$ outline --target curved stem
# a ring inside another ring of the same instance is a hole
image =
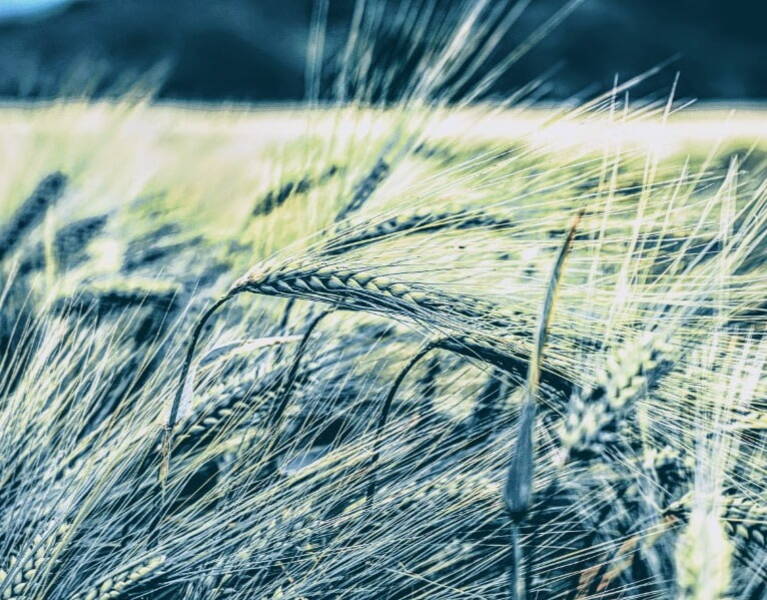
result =
[[[161,491],[161,500],[164,505],[167,478],[170,466],[173,433],[177,422],[179,409],[185,385],[194,356],[194,352],[204,327],[216,310],[239,292],[231,292],[221,298],[205,311],[197,323],[193,331],[192,336],[182,368],[180,382],[170,408],[166,422],[163,427],[162,438],[161,461],[159,473],[159,480]]]
[[[515,451],[510,463],[502,498],[511,521],[511,561],[509,569],[510,585],[510,599],[515,600],[525,600],[527,596],[526,591],[529,584],[526,577],[530,566],[528,556],[528,564],[524,566],[524,556],[519,530],[527,518],[532,501],[533,493],[534,450],[533,433],[535,420],[536,406],[532,400],[528,400],[522,407],[517,441]],[[524,570],[525,577],[520,577],[520,572]]]
[[[370,481],[367,490],[366,499],[368,504],[372,501],[376,491],[377,485],[374,469],[379,459],[380,451],[380,438],[383,430],[387,423],[393,402],[395,396],[404,379],[414,366],[431,351],[437,347],[437,343],[431,342],[422,348],[407,364],[399,374],[389,391],[382,408],[376,428],[373,454],[370,461],[370,467],[372,472]]]
[[[284,308],[283,314],[277,329],[277,335],[284,335],[287,331],[289,320],[296,302],[296,297],[288,299],[288,300]],[[282,358],[284,354],[284,346],[279,346],[275,352],[275,362],[279,362]]]
[[[298,370],[302,358],[307,344],[312,333],[319,323],[327,316],[336,310],[333,306],[319,314],[308,326],[298,346],[294,360],[287,375],[286,383],[285,387],[280,395],[276,405],[275,410],[270,419],[269,425],[276,425],[281,419],[284,413],[287,408]]]
[[[509,598],[512,600],[525,600],[527,594],[526,586],[527,578],[520,573],[523,562],[522,550],[519,527],[518,523],[512,523],[510,530],[510,556],[508,574]]]
[[[288,406],[300,363],[309,340],[314,330],[324,318],[335,311],[335,307],[329,307],[312,320],[304,333],[297,349],[295,357],[286,378],[285,387],[279,393],[274,410],[268,419],[267,424],[267,428],[276,427],[280,422]],[[268,458],[279,444],[281,437],[278,430],[265,450],[263,456]]]
[[[279,324],[278,329],[280,333],[284,332],[288,324],[291,313],[296,302],[296,298],[292,297],[294,298],[289,298],[284,308],[284,311]]]

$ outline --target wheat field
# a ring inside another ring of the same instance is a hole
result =
[[[0,106],[0,598],[29,600],[184,599],[653,599],[706,600],[767,598],[767,511],[764,504],[767,293],[767,119],[760,108],[690,107],[668,94],[642,101],[627,98],[630,81],[582,105],[536,108],[525,102],[441,102],[448,70],[470,36],[459,27],[408,96],[383,107],[359,100],[277,107],[159,103],[143,92],[109,100],[68,100]]]
[[[2,598],[761,598],[764,594],[764,359],[765,139],[762,113],[689,108],[678,112],[662,103],[629,108],[612,96],[602,105],[564,111],[474,105],[466,108],[223,108],[159,105],[141,100],[8,106],[0,110],[2,284],[0,334],[1,582]]]

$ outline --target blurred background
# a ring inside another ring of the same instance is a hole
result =
[[[160,97],[204,101],[286,102],[305,98],[305,66],[314,0],[0,0],[0,96],[9,99],[43,98],[70,93],[80,95],[113,92],[141,75],[155,80]],[[622,81],[662,63],[668,63],[660,73],[637,92],[667,94],[676,73],[680,72],[678,95],[688,99],[757,101],[767,97],[767,3],[763,0],[584,0],[569,17],[531,50],[487,92],[501,98],[546,73],[546,85],[541,89],[540,100],[582,99],[609,88],[618,74]],[[562,6],[563,0],[533,0],[499,47],[499,53],[509,53]],[[356,0],[330,0],[327,18],[327,52],[341,52]],[[436,0],[437,11],[449,11],[459,0]]]

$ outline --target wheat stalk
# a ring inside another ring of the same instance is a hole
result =
[[[661,375],[669,369],[671,363],[666,357],[672,356],[672,349],[666,341],[664,333],[651,331],[642,335],[638,340],[623,346],[610,356],[597,377],[597,385],[572,396],[568,412],[560,429],[561,459],[564,462],[572,458],[587,458],[603,454],[607,447],[620,441],[620,427],[637,398],[656,382]]]
[[[273,404],[284,384],[285,370],[281,369],[269,373],[256,384],[250,382],[238,383],[233,389],[225,391],[216,401],[203,403],[197,410],[185,417],[180,415],[177,448],[183,448],[196,447],[204,444],[220,432],[224,424],[229,420],[239,415],[249,415],[252,419],[254,407],[263,407],[264,411]],[[182,407],[186,403],[182,401]]]
[[[201,236],[196,236],[191,238],[171,243],[160,245],[151,245],[143,240],[136,240],[129,243],[124,253],[121,272],[125,274],[129,274],[139,270],[153,267],[155,263],[165,258],[179,255],[185,250],[191,248],[200,244],[205,239]]]
[[[58,171],[43,178],[29,197],[25,199],[7,223],[0,230],[0,261],[10,255],[22,241],[27,233],[41,223],[47,212],[63,195],[67,182],[67,177]]]
[[[72,295],[59,297],[52,303],[51,312],[60,315],[102,317],[115,314],[134,308],[146,308],[156,311],[162,315],[166,315],[179,308],[181,291],[178,285],[139,278],[124,279],[95,282],[87,286],[83,286]]]
[[[291,265],[265,270],[256,267],[234,283],[227,294],[230,298],[241,293],[248,293],[323,302],[342,310],[369,312],[395,318],[406,317],[416,322],[441,325],[453,332],[465,331],[465,337],[481,339],[474,329],[479,325],[501,328],[508,325],[507,319],[498,313],[498,307],[488,302],[468,296],[453,296],[421,286],[394,281],[387,277],[364,270],[358,270],[329,263],[309,265]],[[467,320],[474,323],[461,324]]]
[[[390,165],[382,155],[372,167],[368,174],[357,183],[353,191],[352,197],[348,204],[341,209],[334,220],[340,222],[347,218],[353,213],[361,209],[378,187],[389,174],[391,169]]]
[[[88,589],[70,596],[70,600],[111,600],[119,598],[134,587],[159,574],[166,561],[166,556],[158,555],[141,561],[135,566],[125,569],[121,569],[102,578],[98,584]]]
[[[279,189],[267,192],[258,202],[251,212],[251,216],[266,216],[281,206],[294,195],[305,194],[313,187],[323,184],[334,176],[344,171],[336,165],[332,165],[317,177],[313,178],[308,176],[283,184]]]
[[[522,572],[523,559],[519,528],[526,518],[533,498],[534,456],[534,433],[537,397],[539,390],[542,354],[548,333],[548,328],[560,283],[565,260],[567,256],[582,214],[580,211],[575,217],[554,263],[541,310],[539,322],[529,363],[525,399],[521,411],[518,428],[518,435],[512,456],[509,463],[503,494],[503,500],[511,522],[511,559],[509,565],[509,590],[511,600],[525,600],[530,586],[530,565]]]
[[[393,217],[385,221],[368,226],[351,228],[347,231],[342,230],[338,232],[337,236],[325,245],[322,253],[331,256],[358,249],[391,238],[407,235],[433,233],[444,230],[453,230],[458,231],[472,229],[502,230],[513,226],[514,222],[509,219],[486,214],[477,211],[462,210],[462,211],[437,213],[431,212],[418,213],[413,215]]]
[[[767,507],[752,500],[737,496],[726,496],[723,500],[721,518],[725,532],[739,543],[739,547],[749,551],[753,551],[758,548],[767,548]]]
[[[493,316],[495,306],[471,298],[469,302],[440,293],[415,289],[403,283],[394,282],[387,278],[362,271],[354,271],[328,265],[316,267],[286,267],[265,271],[255,268],[234,283],[226,294],[205,311],[194,328],[181,373],[181,383],[168,411],[163,436],[160,478],[163,490],[167,478],[173,436],[186,383],[197,343],[207,322],[220,307],[239,294],[250,293],[325,302],[337,309],[370,312],[396,318],[405,316],[417,323],[444,323],[446,327],[455,330],[454,335],[433,342],[435,346],[493,364],[511,373],[521,373],[526,363],[523,359],[493,347],[491,341],[482,339],[461,321],[469,320],[492,326],[502,326],[505,321]],[[550,375],[555,385],[568,385],[560,376]]]
[[[678,593],[677,600],[719,600],[725,596],[730,584],[730,558],[732,551],[731,543],[727,538],[723,524],[713,508],[695,507],[692,512],[686,529],[678,538],[675,552]]]
[[[108,214],[99,216],[89,217],[72,222],[56,232],[53,243],[53,254],[56,265],[59,271],[65,271],[79,265],[87,259],[85,251],[90,242],[102,233],[109,219]],[[23,260],[19,268],[20,274],[26,274],[44,268],[45,264],[45,249],[40,242]]]
[[[31,543],[19,556],[11,556],[5,569],[0,569],[0,596],[5,600],[20,600],[24,598],[38,579],[49,572],[56,557],[62,550],[67,541],[71,528],[69,523],[61,523],[50,535],[36,534]]]

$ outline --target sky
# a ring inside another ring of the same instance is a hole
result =
[[[29,16],[67,4],[71,0],[0,0],[0,19]]]

